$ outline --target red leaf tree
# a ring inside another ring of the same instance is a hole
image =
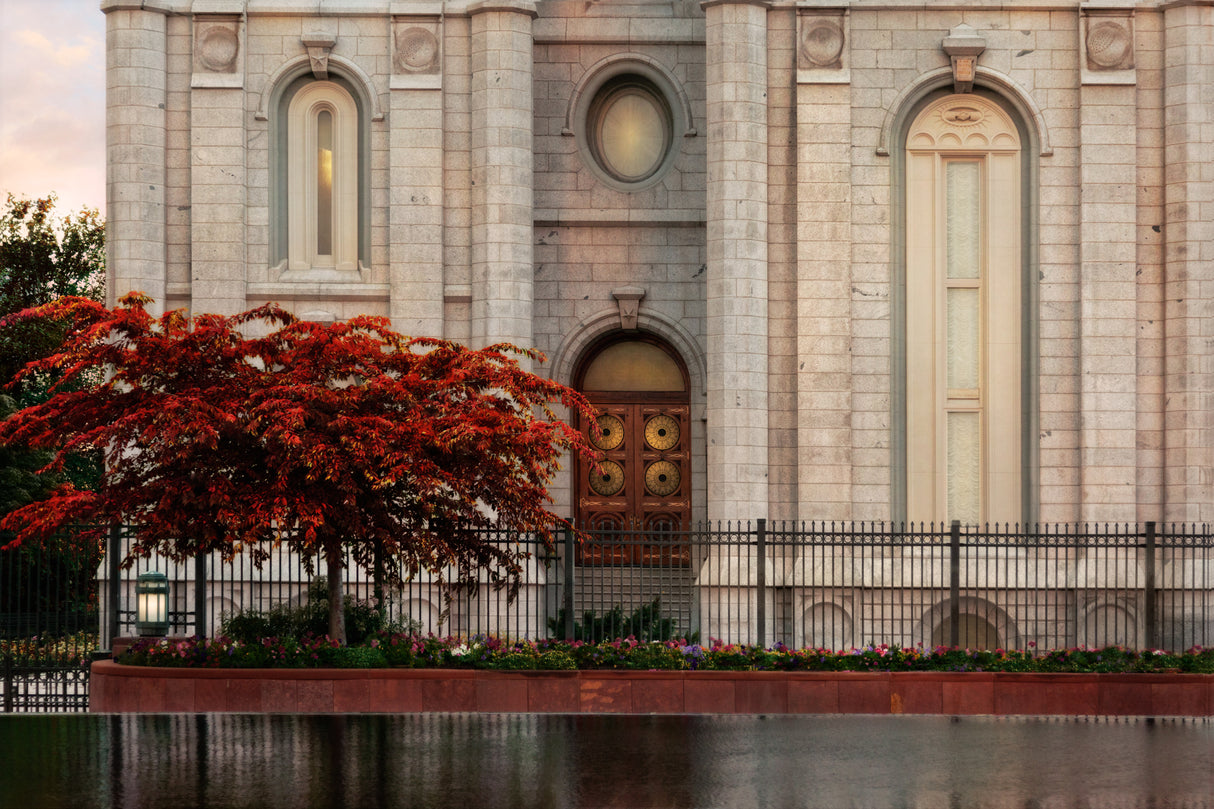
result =
[[[329,582],[330,636],[344,642],[341,585],[346,557],[371,572],[377,555],[406,571],[477,570],[496,585],[518,589],[524,554],[518,547],[486,543],[483,532],[453,529],[495,527],[535,533],[550,547],[562,520],[549,510],[548,485],[566,453],[593,454],[583,436],[557,416],[554,402],[591,420],[593,411],[579,393],[521,369],[517,356],[543,361],[538,353],[503,344],[474,351],[449,341],[399,336],[382,318],[364,317],[327,325],[299,320],[274,304],[229,317],[202,315],[192,319],[175,310],[155,319],[144,308],[150,299],[131,292],[112,310],[87,299],[67,298],[23,312],[16,317],[55,317],[67,323],[67,337],[58,352],[27,367],[26,375],[55,368],[62,380],[50,401],[22,410],[0,424],[0,440],[54,451],[53,469],[71,453],[92,448],[104,454],[105,472],[95,492],[62,485],[50,498],[10,513],[0,527],[18,532],[14,545],[74,523],[130,526],[134,538],[126,564],[157,551],[175,560],[219,550],[227,558],[244,551],[260,562],[281,544],[325,566]]]

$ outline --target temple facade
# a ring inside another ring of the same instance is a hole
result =
[[[600,409],[602,468],[569,467],[553,489],[559,511],[601,527],[660,528],[704,520],[1214,521],[1214,5],[1208,0],[1009,3],[983,0],[554,0],[102,0],[107,20],[108,267],[110,299],[140,289],[165,308],[232,314],[272,300],[313,321],[381,314],[403,333],[539,348],[549,359],[533,369],[585,392]]]

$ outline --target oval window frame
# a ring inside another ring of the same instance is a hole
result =
[[[682,152],[681,139],[697,134],[691,123],[689,101],[672,76],[658,64],[639,56],[623,56],[594,68],[575,91],[570,113],[570,122],[583,162],[604,185],[619,191],[631,193],[647,189],[659,183],[669,172]],[[592,128],[598,125],[601,114],[622,90],[634,92],[639,89],[650,95],[667,120],[665,153],[652,170],[637,178],[621,178],[601,156]]]

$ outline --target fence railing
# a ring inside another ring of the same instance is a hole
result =
[[[70,532],[40,542],[0,551],[0,713],[86,710],[88,697],[88,664],[98,642],[99,619],[97,591],[97,569],[103,554],[100,543],[84,541],[78,533]],[[0,534],[0,549],[12,539],[11,535]]]
[[[851,523],[770,523],[761,519],[753,524],[726,524],[679,531],[593,531],[579,541],[572,533],[552,549],[530,536],[490,530],[483,538],[526,553],[521,587],[513,600],[475,571],[446,570],[442,576],[422,573],[395,587],[355,569],[348,572],[344,589],[355,598],[374,601],[390,619],[437,634],[493,634],[514,638],[562,637],[588,639],[632,634],[643,639],[682,637],[698,640],[840,649],[875,644],[1040,649],[1111,645],[1179,651],[1196,646],[1214,646],[1214,537],[1206,526],[1036,526],[1029,528]],[[212,557],[178,563],[152,557],[125,571],[115,567],[125,539],[116,533],[108,571],[102,578],[105,639],[134,633],[134,582],[139,572],[157,567],[171,582],[173,633],[215,635],[225,614],[305,601],[316,570],[288,550],[275,551],[259,571],[239,555],[229,563]]]

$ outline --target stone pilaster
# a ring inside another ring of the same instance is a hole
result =
[[[797,126],[797,231],[798,415],[798,499],[802,513],[814,519],[850,519],[852,515],[852,382],[851,169],[851,92],[847,62],[847,16],[840,10],[801,9],[798,17]]]
[[[1164,519],[1171,521],[1214,521],[1214,6],[1178,3],[1164,11],[1165,39],[1164,115],[1165,205],[1165,430]]]
[[[390,316],[396,331],[417,336],[444,336],[443,265],[443,175],[442,34],[441,18],[436,15],[397,15],[393,17],[392,44],[390,163]]]
[[[472,343],[477,347],[502,341],[530,348],[532,341],[533,284],[533,101],[533,44],[531,27],[536,5],[528,0],[482,0],[468,7],[471,18],[471,51],[472,311]]]
[[[768,513],[768,237],[767,32],[767,2],[706,2],[707,184],[707,459],[710,520],[753,520]]]
[[[190,240],[191,244],[190,305],[193,314],[211,313],[230,315],[246,310],[246,201],[247,185],[244,75],[243,20],[239,14],[198,14],[194,15],[193,62],[190,103]]]
[[[1136,177],[1125,168],[1137,164],[1136,95],[1133,55],[1133,10],[1087,8],[1080,21],[1081,90],[1079,115],[1080,131],[1080,463],[1081,485],[1080,518],[1085,521],[1132,521],[1136,520],[1136,440],[1137,196]]]
[[[106,0],[100,9],[106,14],[107,58],[106,84],[107,210],[107,295],[110,304],[130,290],[142,291],[156,300],[155,310],[162,310],[165,296],[165,173],[167,16],[169,3]]]

